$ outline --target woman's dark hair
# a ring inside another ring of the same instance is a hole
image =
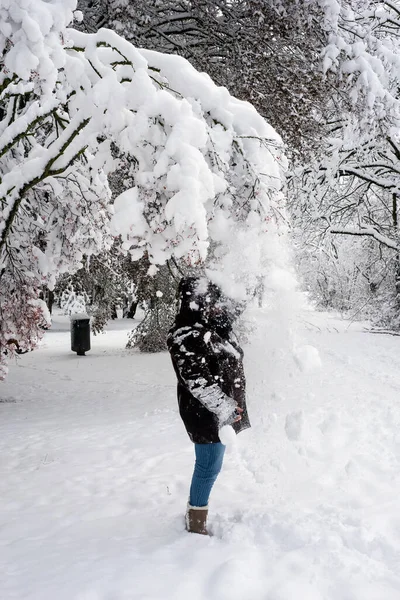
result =
[[[222,294],[220,288],[205,277],[195,277],[191,276],[182,278],[178,287],[178,291],[180,302],[180,306],[175,323],[181,327],[191,325],[197,323],[203,323],[223,336],[229,335],[234,322],[244,310],[245,304],[236,301]]]
[[[219,288],[205,277],[199,277],[189,276],[181,279],[178,288],[178,295],[180,302],[179,312],[177,318],[181,323],[186,322],[205,321],[205,309],[218,301],[221,295]]]

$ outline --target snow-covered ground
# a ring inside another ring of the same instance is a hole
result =
[[[223,471],[211,496],[210,519],[213,538],[185,533],[183,518],[194,454],[177,412],[174,377],[168,355],[144,355],[123,349],[130,321],[115,322],[106,334],[92,338],[92,349],[85,358],[70,352],[67,324],[58,318],[38,351],[20,357],[0,390],[0,600],[400,600],[400,337],[365,333],[360,325],[352,325],[322,314],[304,313],[298,343],[318,347],[323,366],[301,371],[285,350],[276,350],[268,319],[260,312],[252,344],[246,350],[249,408],[254,428],[241,434],[228,450]],[[298,349],[299,363],[311,367],[319,362],[309,347]]]

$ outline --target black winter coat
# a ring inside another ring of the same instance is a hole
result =
[[[178,401],[180,414],[190,438],[195,443],[212,443],[219,442],[219,429],[224,425],[232,425],[237,434],[250,426],[245,399],[245,378],[243,368],[243,351],[230,333],[223,337],[208,327],[207,323],[197,323],[172,327],[167,338],[167,342],[178,381]],[[236,405],[243,409],[242,419],[234,424],[233,420],[237,417]]]

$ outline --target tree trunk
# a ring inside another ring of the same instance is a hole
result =
[[[52,314],[52,309],[54,302],[55,297],[54,292],[50,290],[46,287],[45,286],[42,290],[41,296],[46,304],[50,314]]]
[[[135,317],[136,312],[138,304],[138,302],[137,300],[133,300],[131,304],[127,313],[127,318],[132,319]]]
[[[395,232],[395,238],[399,247],[400,239],[399,241],[398,220],[398,200],[397,193],[393,193],[392,198],[392,212],[393,224]],[[400,251],[397,251],[395,258],[395,278],[396,296],[396,300],[400,309]]]

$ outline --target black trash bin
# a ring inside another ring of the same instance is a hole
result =
[[[76,314],[70,316],[71,324],[71,350],[75,352],[80,356],[84,356],[86,351],[89,351],[91,347],[90,344],[90,318],[85,314]]]

